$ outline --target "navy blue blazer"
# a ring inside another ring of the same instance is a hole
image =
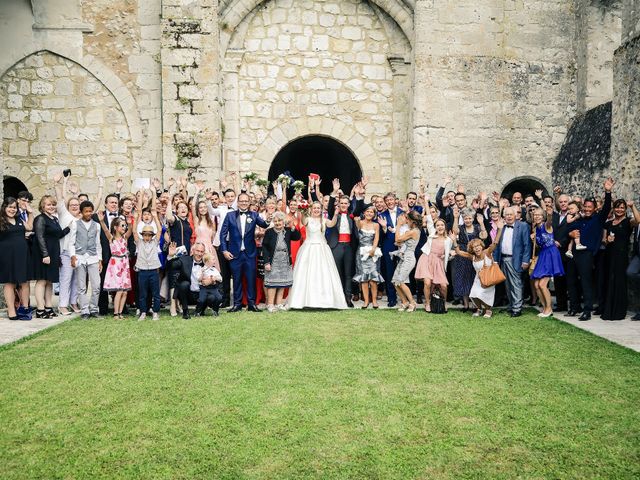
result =
[[[512,264],[517,272],[521,272],[523,263],[530,264],[532,252],[532,244],[530,236],[531,230],[527,223],[516,221],[514,225],[513,240],[513,256]],[[506,225],[502,233],[498,247],[494,251],[494,257],[495,261],[500,262],[502,256],[501,251]]]
[[[240,211],[236,210],[227,214],[221,228],[220,235],[220,247],[222,252],[228,251],[235,257],[239,256],[243,238],[244,240],[245,253],[250,257],[255,257],[257,253],[254,234],[256,225],[266,229],[269,225],[255,212],[246,212],[247,217],[244,238],[242,235],[240,216]]]
[[[388,227],[395,228],[395,224],[393,224],[389,211],[385,210],[380,216],[387,222],[387,232],[385,233],[381,230],[382,245],[382,249],[386,251],[392,251],[398,249],[395,245],[395,233],[390,231]],[[396,218],[404,212],[399,208],[397,208],[397,213]]]

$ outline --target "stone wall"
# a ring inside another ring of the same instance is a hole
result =
[[[423,1],[416,2],[414,16],[415,27],[413,105],[413,140],[415,171],[427,172],[436,183],[446,173],[474,189],[500,189],[511,179],[522,176],[533,176],[550,186],[550,168],[563,141],[576,106],[576,66],[573,48],[575,37],[575,14],[573,2],[565,0],[525,2],[520,1],[465,0],[454,3]]]
[[[621,0],[580,0],[577,5],[577,13],[576,17],[577,31],[576,51],[577,61],[577,78],[578,112],[582,113],[596,106],[611,101],[613,94],[613,53],[620,44],[622,27],[621,10]]]
[[[0,121],[2,125],[2,150],[5,168],[4,175],[14,176],[23,181],[36,198],[45,193],[49,187],[52,176],[65,168],[71,168],[74,175],[82,176],[82,189],[90,193],[97,192],[97,176],[131,178],[132,160],[130,145],[130,133],[122,110],[111,93],[85,69],[71,61],[47,52],[41,52],[30,56],[17,64],[0,79]]]
[[[281,148],[302,133],[319,133],[323,120],[330,119],[344,127],[336,137],[355,153],[364,171],[371,177],[372,187],[375,191],[401,186],[402,179],[393,176],[393,162],[403,164],[403,158],[393,158],[394,83],[389,58],[389,41],[379,18],[368,3],[358,0],[320,0],[301,2],[290,0],[273,0],[263,5],[251,18],[244,39],[242,57],[236,77],[233,72],[225,78],[226,85],[237,80],[237,86],[227,86],[226,89],[237,89],[239,171],[255,170],[266,176],[272,157],[262,158],[259,149],[269,139],[274,128],[295,120],[297,127],[276,140],[275,148]],[[400,128],[407,132],[407,120]]]
[[[616,166],[616,173],[620,179],[619,192],[639,202],[640,167],[640,64],[638,60],[640,56],[640,0],[625,1],[623,43],[616,51],[614,59],[614,87],[612,137],[612,146],[611,153]]]

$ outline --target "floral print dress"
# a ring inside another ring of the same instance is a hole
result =
[[[111,254],[106,271],[103,287],[104,291],[112,292],[119,291],[127,291],[131,289],[131,278],[130,274],[127,241],[123,238],[111,241],[110,246]]]

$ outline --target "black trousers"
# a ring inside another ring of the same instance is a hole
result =
[[[181,281],[177,283],[175,289],[175,296],[179,301],[181,305],[184,312],[188,311],[188,307],[190,304],[193,305],[198,303],[199,296],[199,292],[194,292],[190,290],[190,281]]]
[[[581,287],[582,291],[583,310],[590,313],[593,309],[593,276],[594,258],[592,253],[588,250],[574,251],[574,257],[572,262],[568,262],[567,282],[571,309],[578,309],[580,305],[580,295],[578,285]]]
[[[556,309],[560,311],[567,310],[568,306],[568,291],[567,276],[568,266],[570,259],[565,256],[563,251],[562,254],[562,262],[565,275],[559,276],[554,277],[554,283],[556,302]]]
[[[105,291],[103,287],[105,279],[108,262],[103,261],[103,266],[102,270],[100,274],[100,288],[101,288],[98,300],[98,307],[100,315],[107,315],[109,307],[109,293]]]
[[[350,243],[340,242],[332,250],[333,255],[339,274],[343,288],[344,294],[349,297],[351,296],[351,289],[353,273],[354,254]]]
[[[227,305],[231,304],[231,280],[232,276],[231,269],[229,263],[224,256],[221,251],[219,247],[215,247],[220,267],[220,272],[223,280],[222,283],[222,304]]]
[[[197,307],[200,312],[204,311],[208,307],[212,308],[216,313],[219,309],[222,302],[222,295],[221,288],[217,285],[211,285],[209,286],[201,286],[198,299],[198,305]]]

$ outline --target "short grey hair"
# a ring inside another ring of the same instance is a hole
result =
[[[279,219],[280,220],[284,221],[286,217],[286,216],[282,211],[278,211],[273,214],[273,220]]]
[[[475,211],[471,208],[466,208],[462,209],[461,215],[463,218],[466,217],[475,217]]]

